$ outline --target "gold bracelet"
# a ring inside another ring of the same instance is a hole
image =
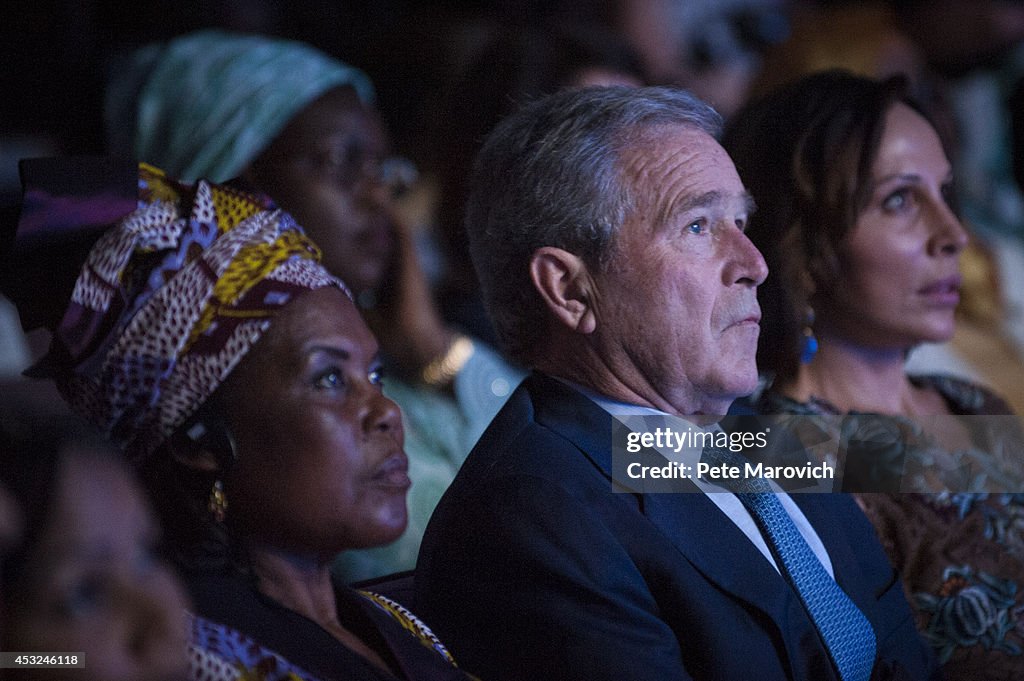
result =
[[[421,380],[426,384],[432,387],[442,387],[450,383],[458,372],[462,369],[473,353],[475,349],[470,338],[459,333],[454,339],[443,354],[432,360],[421,372]]]

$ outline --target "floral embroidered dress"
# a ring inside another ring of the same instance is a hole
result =
[[[956,472],[966,481],[981,477],[1018,480],[997,486],[1007,491],[996,493],[856,493],[856,498],[875,527],[881,541],[895,567],[899,570],[920,631],[935,651],[947,680],[1024,680],[1024,495],[1018,481],[1024,476],[1024,460],[1010,457],[1021,449],[1020,431],[979,430],[972,433],[971,448],[954,453],[961,464]],[[977,385],[946,377],[925,376],[912,378],[916,384],[936,388],[956,415],[1005,415],[1011,412],[1002,400]],[[921,476],[929,463],[941,469],[944,454],[940,442],[915,428],[908,418],[892,417],[911,435],[904,441],[906,458],[916,460]],[[768,391],[757,402],[760,413],[834,416],[841,413],[832,405],[819,399],[804,403]]]

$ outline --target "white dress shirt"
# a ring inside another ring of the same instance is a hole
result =
[[[779,569],[763,536],[754,519],[735,494],[702,478],[690,479],[720,511],[743,533],[774,568]],[[834,578],[834,573],[830,558],[824,545],[807,518],[787,493],[781,490],[775,493],[784,508],[813,552],[830,576]],[[587,397],[613,416],[673,416],[654,408],[620,402],[603,396],[570,381],[559,379]],[[690,470],[696,470],[696,463],[700,461],[703,449],[694,447],[684,447],[678,452],[669,448],[655,449],[668,461],[691,466]],[[717,423],[703,429],[716,432],[721,431],[721,427]],[[699,428],[693,424],[692,429]]]

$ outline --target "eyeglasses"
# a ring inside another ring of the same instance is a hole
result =
[[[362,185],[375,185],[384,187],[392,198],[399,197],[411,188],[418,179],[418,170],[411,160],[398,156],[379,158],[368,153],[358,145],[348,144],[338,144],[325,147],[310,153],[299,152],[280,156],[280,160],[288,162],[298,162],[311,167],[323,177],[327,178],[347,191],[354,191]]]

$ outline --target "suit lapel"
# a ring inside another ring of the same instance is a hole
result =
[[[607,477],[611,478],[612,466],[611,448],[612,436],[612,417],[602,408],[587,397],[562,382],[535,371],[525,382],[533,401],[536,422],[558,433],[586,455]]]
[[[721,510],[688,482],[682,482],[689,490],[675,493],[638,494],[644,514],[693,566],[719,587],[778,620],[785,617],[795,595],[777,572]],[[536,421],[562,435],[586,455],[612,484],[612,417],[593,401],[565,384],[535,372],[527,381],[534,400]],[[661,458],[657,453],[651,452],[651,456]]]
[[[702,492],[688,491],[672,493],[631,493],[639,502],[641,512],[680,553],[680,560],[685,560],[707,580],[732,597],[764,613],[775,625],[791,659],[809,660],[812,654],[815,660],[805,671],[813,678],[832,679],[832,669],[813,624],[794,591],[735,524]],[[612,417],[590,399],[563,383],[539,373],[535,373],[524,382],[533,402],[535,420],[570,441],[609,481],[609,494],[612,482]],[[823,540],[834,564],[844,564],[854,560],[847,543],[841,540],[841,530],[837,521],[828,523]],[[829,510],[809,499],[810,504],[802,505],[817,530],[822,515],[835,515],[835,507]],[[861,575],[851,575],[848,579],[863,582]],[[661,458],[656,452],[648,451],[647,455]],[[813,654],[806,649],[807,644],[814,646]],[[682,481],[682,485],[693,487],[689,481]],[[794,496],[814,497],[818,495],[807,494]]]
[[[701,492],[688,493],[644,494],[644,513],[661,532],[706,579],[737,598],[763,611],[777,621],[787,618],[787,612],[796,597],[785,581],[750,541],[726,515]]]

